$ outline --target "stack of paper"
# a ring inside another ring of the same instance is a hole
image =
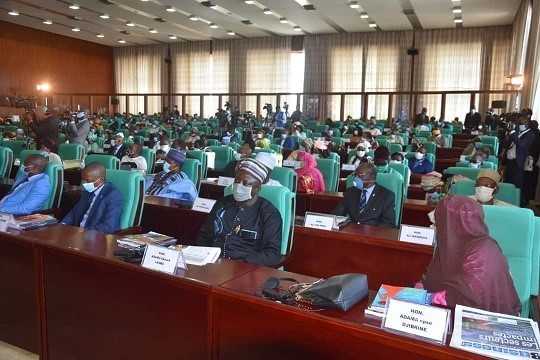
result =
[[[219,257],[221,253],[221,249],[218,247],[210,247],[192,246],[188,246],[181,249],[186,263],[193,265],[203,266],[209,263],[215,263]]]
[[[147,244],[150,244],[162,246],[168,246],[176,244],[177,240],[169,236],[161,234],[154,232],[150,232],[145,234],[130,235],[117,239],[118,246],[132,250],[140,250],[144,249]]]
[[[426,290],[422,289],[393,286],[382,284],[377,293],[375,298],[370,306],[365,311],[365,315],[369,316],[382,317],[384,316],[387,303],[389,299],[394,299],[422,305],[431,305],[431,295]]]
[[[10,224],[9,226],[20,230],[27,230],[34,229],[38,228],[57,223],[59,221],[51,215],[39,214],[32,214],[16,218],[14,224]]]

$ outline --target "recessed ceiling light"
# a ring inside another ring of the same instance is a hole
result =
[[[463,19],[461,18],[455,18],[454,21],[456,23],[463,23]]]
[[[287,22],[289,21],[285,18],[280,18],[280,23],[285,24],[289,23]]]
[[[141,0],[141,2],[148,2],[150,0]]]
[[[213,29],[215,29],[219,28],[219,26],[213,23],[212,23],[208,25],[210,26],[209,27]]]
[[[176,40],[177,38],[177,36],[173,35],[169,35],[168,38],[172,40]]]
[[[149,29],[149,32],[153,34],[155,34],[159,32],[157,30],[152,28],[153,29]]]
[[[12,16],[18,16],[19,14],[19,12],[15,10],[11,10],[13,11],[9,11],[8,14]]]
[[[130,21],[131,22],[127,22],[126,25],[126,26],[133,27],[135,26],[135,23],[134,23]]]
[[[73,4],[69,5],[69,8],[73,10],[79,10],[80,8],[81,7],[77,4]]]
[[[369,16],[366,12],[362,12],[360,15],[360,18],[364,19],[368,19],[369,17]]]
[[[301,27],[299,26],[294,26],[293,30],[298,32],[302,31]]]
[[[70,29],[74,32],[80,32],[80,28],[75,27],[75,28]]]
[[[355,9],[361,8],[360,7],[360,6],[356,1],[352,1],[349,3],[349,7]]]
[[[211,4],[209,7],[209,8],[214,9],[215,9],[219,6],[215,4]]]
[[[100,34],[102,33],[98,34],[95,36],[99,38],[104,38],[105,37],[104,34]]]
[[[255,4],[255,1],[253,0],[245,0],[245,2],[244,0],[245,4],[251,5]]]
[[[376,28],[377,26],[377,24],[375,23],[369,23],[369,27],[372,28]]]
[[[194,15],[190,15],[192,16],[189,16],[189,19],[192,21],[197,21],[200,19],[196,16]]]
[[[99,16],[100,18],[104,19],[108,19],[111,17],[107,14],[103,14]]]
[[[452,10],[452,12],[457,14],[462,13],[462,8],[460,7],[454,7]]]
[[[172,12],[170,13],[175,12],[176,12],[176,9],[174,7],[170,6],[169,5],[166,9],[167,12]]]
[[[460,0],[450,0],[455,3],[462,1]]]
[[[267,15],[271,15],[273,13],[272,10],[271,10],[267,8],[266,7],[263,11],[263,13]]]
[[[236,34],[236,33],[232,31],[228,31],[227,34],[231,36],[237,35]]]
[[[117,40],[118,43],[125,44],[126,42],[126,41],[122,39],[118,39],[120,40]]]
[[[54,23],[50,20],[47,19],[43,21],[43,24],[50,25],[51,25]]]

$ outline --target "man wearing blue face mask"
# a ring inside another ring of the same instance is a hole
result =
[[[344,198],[333,213],[339,216],[349,216],[354,223],[381,226],[394,227],[395,221],[395,201],[394,194],[388,190],[376,184],[377,168],[373,163],[362,163],[356,170],[354,177],[354,186],[348,189],[344,194]]]
[[[194,184],[187,174],[181,171],[184,162],[186,158],[186,154],[182,151],[175,149],[170,149],[167,154],[163,166],[163,171],[157,174],[152,178],[147,179],[146,184],[146,194],[151,195],[176,199],[189,203],[193,203],[197,196],[197,190]]]
[[[122,214],[123,204],[122,194],[110,183],[105,181],[106,170],[104,166],[98,163],[91,163],[84,168],[81,174],[81,183],[83,190],[80,200],[64,218],[61,223],[68,225],[79,226],[88,230],[96,230],[105,233],[110,234],[120,230],[120,218]]]
[[[268,177],[268,168],[254,159],[244,159],[238,165],[233,190],[233,195],[226,196],[215,204],[206,221],[201,228],[198,239],[198,245],[218,247],[222,249],[221,254],[223,258],[244,261],[250,263],[267,266],[274,266],[279,264],[281,259],[280,249],[282,229],[282,219],[277,209],[268,201],[258,195],[262,184]]]
[[[48,175],[43,172],[48,163],[46,158],[40,155],[31,155],[26,158],[23,167],[23,171],[19,172],[14,184],[9,192],[0,202],[0,212],[16,215],[26,215],[43,209],[49,197],[51,189]]]

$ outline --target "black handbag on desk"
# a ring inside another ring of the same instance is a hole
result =
[[[314,307],[337,309],[344,311],[348,310],[368,295],[368,288],[367,275],[363,274],[345,274],[334,276],[329,278],[315,283],[309,287],[297,293],[297,299],[301,302],[305,302]]]

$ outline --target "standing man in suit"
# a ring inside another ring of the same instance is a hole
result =
[[[51,191],[51,187],[48,175],[43,173],[48,163],[47,159],[41,155],[30,155],[25,159],[22,171],[19,171],[15,182],[10,191],[0,202],[0,213],[8,213],[17,216],[30,214],[38,211],[43,210]]]
[[[98,163],[91,163],[84,168],[81,175],[81,184],[84,190],[79,201],[67,215],[63,218],[62,223],[68,225],[79,226],[88,230],[96,230],[105,233],[110,234],[120,230],[120,220],[123,208],[123,201],[122,194],[111,183],[105,182],[106,171],[104,166]]]
[[[479,113],[477,113],[475,107],[472,107],[469,113],[466,115],[464,123],[465,130],[469,132],[477,130],[481,123],[481,117]]]
[[[354,223],[372,225],[391,227],[395,227],[395,198],[393,193],[375,183],[377,174],[377,167],[371,163],[361,163],[356,170],[354,178],[354,186],[345,191],[344,198],[333,213],[339,216],[349,216]]]
[[[70,143],[79,144],[85,146],[88,134],[90,131],[90,124],[87,117],[85,113],[81,111],[76,114],[76,121],[71,120],[67,127],[68,134]]]
[[[116,156],[120,161],[127,153],[127,148],[124,144],[124,137],[123,133],[117,133],[113,139],[111,143],[111,147],[108,154]]]

